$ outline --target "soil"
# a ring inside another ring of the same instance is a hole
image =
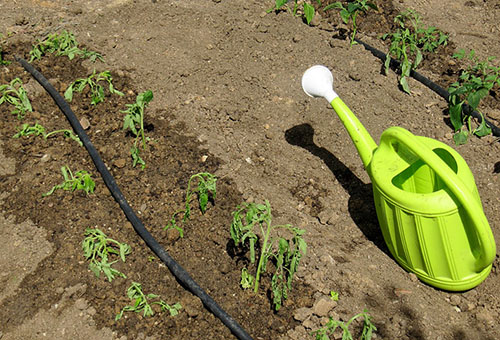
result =
[[[471,138],[466,145],[454,146],[445,103],[436,93],[410,79],[411,96],[399,90],[397,73],[384,74],[382,62],[359,45],[349,46],[350,27],[341,22],[336,11],[319,12],[311,27],[287,11],[265,13],[274,2],[232,0],[172,1],[109,1],[33,0],[0,3],[3,58],[13,63],[0,67],[0,85],[19,77],[25,85],[34,109],[21,122],[6,104],[0,105],[0,227],[4,238],[0,252],[0,339],[187,339],[232,339],[232,333],[180,284],[137,235],[104,184],[84,147],[60,135],[45,139],[34,136],[12,139],[21,123],[42,124],[48,131],[71,128],[67,120],[41,86],[14,60],[14,54],[28,59],[31,46],[48,34],[65,30],[72,32],[83,47],[102,53],[104,62],[50,55],[32,63],[62,93],[73,80],[88,76],[94,69],[111,71],[114,86],[125,96],[107,94],[104,102],[92,106],[89,92],[76,93],[70,105],[79,119],[88,123],[87,133],[144,225],[180,265],[255,339],[307,339],[331,317],[343,321],[366,309],[377,329],[373,339],[500,339],[497,321],[500,317],[500,262],[497,255],[489,278],[471,291],[452,293],[432,288],[401,268],[391,256],[381,235],[374,206],[370,180],[346,131],[324,100],[308,98],[301,90],[301,74],[313,64],[324,64],[333,71],[336,91],[362,122],[377,142],[385,128],[396,125],[450,145],[463,156],[473,173],[495,240],[500,240],[499,145],[497,137]],[[422,15],[423,21],[450,34],[450,45],[427,57],[419,72],[446,87],[464,66],[449,57],[458,48],[474,49],[480,58],[500,54],[499,1],[381,1],[378,11],[360,17],[358,38],[385,52],[387,46],[378,38],[392,27],[393,16],[410,6]],[[277,313],[273,310],[269,275],[265,275],[258,295],[239,287],[241,268],[248,263],[248,252],[239,252],[230,241],[231,214],[240,203],[267,201],[272,205],[273,224],[290,224],[306,230],[307,255],[302,259],[288,299]],[[133,248],[130,256],[112,265],[128,276],[110,281],[91,272],[80,248],[86,229],[95,227]],[[193,200],[193,215],[183,224],[184,238],[174,230],[163,230],[174,212],[183,208],[188,179],[201,171],[217,175],[217,194],[203,215]],[[149,141],[141,154],[147,168],[133,167],[129,152],[135,138],[122,129],[125,105],[135,101],[136,95],[151,88],[155,96],[145,112],[145,128]],[[156,309],[153,318],[129,311],[117,322],[114,316],[130,302],[125,293],[131,282],[141,282],[144,292],[158,294],[168,305],[180,302],[183,308],[176,317]],[[59,190],[46,197],[41,196],[62,181],[61,166],[92,172],[97,187],[92,194]],[[493,96],[481,109],[498,127],[500,120],[498,96]],[[361,333],[361,319],[351,327],[355,338]],[[338,302],[329,300],[331,290],[340,293]]]

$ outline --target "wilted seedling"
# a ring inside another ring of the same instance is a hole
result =
[[[255,277],[253,277],[245,267],[242,271],[241,283],[243,288],[250,288],[252,285],[256,294],[258,292],[261,275],[266,272],[268,262],[273,260],[275,264],[275,271],[272,276],[271,281],[271,288],[275,310],[279,310],[291,290],[293,278],[298,268],[302,256],[306,254],[307,245],[302,236],[305,230],[293,227],[289,224],[272,226],[272,221],[271,208],[267,200],[265,204],[245,203],[237,208],[232,214],[233,218],[230,230],[231,236],[234,242],[235,246],[243,246],[246,242],[250,251],[250,262],[254,265],[256,258],[256,244],[259,240],[258,231],[263,239],[259,260],[257,265]],[[283,229],[293,234],[292,238],[289,240],[282,237],[272,237],[271,233],[278,229]]]
[[[182,227],[178,226],[176,221],[178,215],[183,214],[182,222],[186,222],[189,218],[191,214],[191,206],[192,196],[197,192],[200,209],[203,214],[205,214],[210,196],[215,200],[216,196],[216,184],[217,178],[213,174],[207,173],[198,173],[191,176],[188,183],[185,200],[185,209],[176,211],[169,222],[164,228],[164,230],[171,229],[176,229],[182,238],[183,236],[183,231]],[[193,180],[199,180],[196,189],[192,189]]]
[[[70,102],[72,101],[74,91],[78,92],[82,92],[88,85],[90,89],[91,100],[91,104],[94,105],[104,101],[105,97],[104,91],[104,87],[99,82],[107,82],[109,91],[112,94],[116,94],[121,96],[125,95],[123,93],[115,89],[112,83],[112,77],[110,71],[105,71],[97,73],[95,69],[90,76],[86,78],[81,78],[74,81],[66,90],[64,94],[65,99]]]
[[[75,56],[79,56],[82,58],[88,58],[92,61],[100,60],[103,61],[102,55],[96,52],[85,50],[87,49],[80,49],[76,40],[73,34],[64,30],[60,33],[56,33],[50,34],[36,44],[29,53],[31,57],[29,61],[38,60],[48,53],[55,53],[56,56],[67,56],[71,61]]]
[[[107,235],[98,228],[93,229],[88,227],[85,232],[85,238],[82,243],[82,246],[86,260],[90,260],[89,267],[96,277],[100,277],[102,271],[110,282],[117,276],[125,278],[125,275],[111,266],[118,261],[108,262],[110,255],[117,255],[124,263],[126,255],[130,254],[131,250],[130,246],[128,244],[122,243],[107,237]]]
[[[78,136],[74,134],[72,130],[64,129],[56,130],[45,134],[45,129],[41,124],[36,123],[32,126],[26,123],[19,128],[17,133],[12,138],[20,138],[20,137],[33,135],[37,136],[41,136],[45,139],[49,138],[49,137],[59,133],[63,133],[64,137],[69,138],[77,142],[81,147],[83,144]]]
[[[46,134],[44,137],[46,139],[53,135],[60,133],[62,133],[65,138],[69,138],[75,141],[76,142],[81,146],[83,146],[83,144],[79,137],[73,133],[73,131],[66,129],[62,129],[58,130],[52,131],[51,132]]]
[[[142,142],[142,148],[146,150],[146,139],[144,131],[144,112],[145,108],[153,98],[153,94],[151,89],[137,95],[135,104],[126,104],[127,110],[120,111],[125,114],[123,128],[125,130],[129,129],[135,137],[134,144],[130,150],[134,168],[139,163],[143,170],[146,165],[144,161],[140,156],[140,147],[137,145],[140,138]]]
[[[64,178],[64,182],[60,184],[55,186],[48,192],[42,195],[44,197],[51,195],[54,191],[60,189],[68,191],[83,190],[88,194],[94,192],[95,183],[88,172],[83,170],[77,171],[74,176],[70,169],[66,166],[62,166],[61,169]]]
[[[328,322],[321,329],[317,330],[312,333],[316,340],[330,340],[330,335],[333,336],[336,329],[340,327],[342,331],[342,340],[353,340],[352,334],[350,333],[349,328],[353,321],[362,316],[364,320],[362,333],[360,337],[361,340],[369,340],[372,338],[373,332],[377,331],[377,329],[371,321],[372,317],[368,315],[367,309],[362,312],[354,316],[346,323],[339,320],[335,320],[330,317]]]
[[[22,82],[20,78],[15,78],[8,84],[0,85],[0,105],[5,102],[10,104],[16,107],[11,112],[12,114],[16,114],[18,119],[24,119],[26,112],[32,112],[32,107],[30,101],[24,88]]]
[[[156,304],[160,306],[162,312],[168,311],[171,316],[176,316],[182,308],[181,303],[175,303],[173,306],[169,305],[162,300],[150,302],[148,300],[158,299],[160,295],[152,294],[145,294],[142,289],[142,285],[134,281],[127,290],[127,296],[133,301],[133,305],[128,305],[123,308],[115,317],[115,322],[122,318],[124,312],[130,311],[138,313],[143,312],[143,317],[153,316],[154,312],[152,306]]]
[[[41,125],[37,123],[34,124],[36,125],[30,126],[29,124],[25,123],[19,128],[18,127],[18,131],[14,136],[13,134],[12,138],[18,138],[31,135],[40,136],[44,137],[45,135],[45,128]]]

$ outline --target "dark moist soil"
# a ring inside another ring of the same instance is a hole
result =
[[[83,283],[87,288],[75,293],[84,298],[98,311],[93,317],[98,328],[106,326],[132,339],[141,334],[167,339],[231,339],[230,331],[202,306],[201,301],[185,290],[138,236],[103,183],[84,147],[60,135],[47,140],[33,136],[16,139],[11,138],[22,123],[39,123],[49,131],[72,128],[46,92],[16,62],[0,69],[0,83],[4,84],[19,76],[26,86],[35,89],[37,96],[32,102],[34,111],[24,121],[9,113],[11,106],[0,105],[0,113],[4,120],[0,133],[5,155],[17,161],[16,168],[22,176],[1,176],[0,191],[10,193],[1,208],[8,215],[14,215],[17,221],[31,220],[48,231],[48,240],[55,245],[54,254],[41,262],[36,271],[26,277],[20,290],[4,302],[0,317],[7,331],[29,319],[40,309],[48,309],[61,298],[65,288]],[[133,136],[122,129],[125,104],[134,102],[138,92],[131,86],[126,70],[112,72],[114,87],[125,93],[123,97],[106,93],[105,102],[91,106],[88,90],[74,95],[71,107],[79,119],[86,118],[90,123],[87,133],[104,160],[130,204],[156,239],[231,316],[258,339],[272,339],[298,324],[291,315],[296,306],[311,306],[313,302],[311,290],[297,278],[290,297],[276,314],[271,307],[270,278],[264,275],[259,295],[239,287],[241,267],[247,262],[246,254],[236,251],[230,239],[229,228],[235,204],[244,201],[230,179],[218,178],[216,200],[209,203],[206,213],[202,215],[194,199],[191,219],[182,225],[185,237],[180,238],[177,230],[162,230],[174,212],[183,208],[185,192],[190,175],[201,172],[215,173],[221,162],[202,148],[196,139],[181,135],[182,126],[170,124],[171,115],[167,109],[155,116],[165,119],[152,119],[145,113],[146,134],[150,139],[141,155],[147,165],[145,169],[133,168],[129,150],[133,143]],[[102,276],[98,279],[89,269],[81,248],[85,228],[99,228],[111,238],[130,245],[133,250],[124,263],[118,261],[113,267],[126,274],[127,278],[116,278],[110,283]],[[117,323],[113,318],[125,306],[131,303],[125,292],[132,281],[141,283],[144,292],[157,294],[168,304],[182,303],[183,311],[175,317],[145,318],[140,314],[127,312]],[[32,64],[62,93],[73,80],[88,76],[80,59],[70,60],[66,57],[47,56]],[[97,185],[94,194],[58,190],[43,199],[42,194],[63,181],[60,167],[66,165],[73,171],[84,170],[91,172]],[[13,55],[27,56],[30,46],[7,46],[5,54],[9,61]]]

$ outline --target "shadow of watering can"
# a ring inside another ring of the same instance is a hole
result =
[[[326,98],[339,117],[354,143],[372,182],[377,215],[384,239],[391,253],[398,263],[408,271],[415,273],[419,279],[438,288],[451,291],[461,291],[470,289],[481,283],[490,273],[496,253],[496,246],[490,227],[483,211],[479,195],[472,173],[463,158],[453,149],[447,145],[433,139],[415,135],[400,127],[390,127],[382,133],[379,147],[374,141],[360,122],[333,89],[333,75],[325,66],[317,65],[307,69],[302,78],[302,87],[309,96]]]

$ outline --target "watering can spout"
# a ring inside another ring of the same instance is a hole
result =
[[[323,97],[328,101],[337,114],[350,136],[366,169],[370,163],[374,152],[377,148],[377,145],[364,127],[357,118],[337,94],[333,89],[333,77],[331,71],[323,65],[316,65],[306,70],[302,78],[302,86],[305,93],[312,97]]]

